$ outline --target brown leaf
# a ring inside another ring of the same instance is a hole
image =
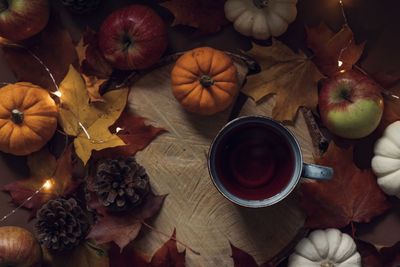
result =
[[[138,252],[131,247],[126,247],[121,253],[121,249],[117,246],[113,244],[112,243],[109,253],[110,258],[112,258],[112,261],[110,261],[110,267],[147,267],[149,266],[148,257]]]
[[[131,156],[142,150],[146,147],[158,136],[166,131],[165,129],[152,126],[145,123],[146,119],[142,117],[136,116],[131,114],[127,111],[124,111],[121,116],[114,125],[110,127],[110,131],[117,134],[127,145],[113,148],[108,148],[95,153],[94,157],[98,158],[118,155],[119,156]]]
[[[32,211],[32,217],[35,217],[36,211],[46,202],[51,199],[61,196],[66,196],[71,194],[76,190],[80,183],[72,178],[72,150],[71,145],[60,157],[57,161],[46,149],[33,154],[28,157],[28,162],[31,172],[31,177],[8,184],[3,187],[4,191],[9,192],[12,198],[13,204],[20,205],[29,197],[35,195],[22,206]],[[36,190],[40,189],[47,179],[52,179],[52,183],[53,187],[49,189],[42,189],[39,194],[34,194]]]
[[[378,251],[375,246],[369,243],[360,240],[356,240],[357,247],[357,251],[360,253],[362,260],[362,266],[365,267],[383,267],[380,257],[380,255]]]
[[[224,8],[225,0],[171,0],[160,4],[172,12],[175,18],[172,26],[179,25],[183,25],[190,26],[199,30],[199,32],[203,34],[212,33],[218,32],[221,28],[221,26],[226,25],[228,22],[225,17]]]
[[[161,209],[165,196],[157,196],[152,193],[148,195],[143,205],[133,210],[124,212],[116,213],[108,212],[104,206],[99,201],[95,193],[91,193],[91,197],[88,206],[96,211],[99,215],[98,221],[92,228],[87,238],[93,238],[97,243],[102,244],[110,242],[113,242],[119,246],[121,250],[137,237],[140,231],[143,221],[152,217]],[[91,182],[89,178],[89,191]]]
[[[382,262],[384,267],[396,267],[400,266],[400,241],[393,246],[391,247],[385,247],[380,250]]]
[[[95,32],[91,29],[87,28],[83,34],[83,36],[76,46],[76,49],[79,61],[80,66],[80,70],[85,81],[90,100],[90,102],[105,102],[105,99],[101,95],[100,91],[101,87],[107,80],[112,73],[112,69],[105,60],[98,48],[97,40],[97,36]]]
[[[126,248],[121,252],[117,246],[112,246],[110,250],[110,258],[114,259],[110,262],[110,267],[129,267],[133,266],[138,267],[185,267],[185,251],[179,253],[176,244],[176,233],[174,230],[172,237],[161,247],[157,250],[149,262],[147,257],[131,247]]]
[[[171,266],[178,267],[185,267],[185,251],[181,252],[178,252],[176,241],[176,231],[174,230],[172,237],[154,254],[151,260],[149,267],[167,267]]]
[[[52,17],[47,26],[38,36],[22,44],[38,57],[49,69],[53,75],[57,84],[59,84],[65,76],[68,71],[70,65],[76,61],[77,57],[74,45],[73,45],[71,36],[63,26],[58,18]],[[43,66],[28,52],[24,49],[11,46],[4,46],[3,49],[5,58],[10,67],[19,81],[30,82],[46,88],[55,90],[55,87],[49,75]]]
[[[306,27],[307,37],[307,41],[309,48],[313,50],[314,54],[314,61],[322,72],[327,76],[331,76],[337,73],[341,70],[348,70],[352,69],[354,64],[359,60],[364,50],[365,43],[358,45],[355,43],[353,31],[346,24],[339,32],[335,33],[325,24],[320,24],[319,26],[311,28]],[[338,61],[342,61],[342,65],[339,67]]]
[[[81,64],[81,69],[82,73],[88,76],[94,76],[100,79],[107,79],[111,76],[113,69],[109,63],[105,59],[102,53],[99,48],[98,43],[98,39],[97,34],[93,29],[87,28],[83,34],[82,43],[76,47],[79,55]]]
[[[245,252],[231,244],[232,253],[232,257],[234,262],[234,267],[259,267],[254,258],[249,254]]]
[[[105,102],[105,99],[101,96],[100,91],[101,86],[105,81],[106,83],[106,79],[100,79],[94,76],[87,76],[84,74],[81,76],[84,78],[86,85],[86,89],[87,89],[90,101],[91,102]]]
[[[262,70],[260,74],[248,77],[248,82],[242,90],[246,95],[250,96],[253,100],[258,101],[269,95],[276,94],[276,103],[272,114],[275,119],[282,121],[294,121],[299,107],[308,107],[314,110],[318,102],[318,90],[317,86],[318,82],[323,76],[311,60],[307,58],[303,52],[297,54],[284,44],[274,39],[272,46],[266,47],[255,45],[250,52],[251,56],[260,63]]]
[[[353,147],[345,150],[338,147],[332,142],[329,147],[327,152],[320,158],[315,161],[319,164],[332,167],[334,170],[334,175],[332,181],[320,182],[305,182],[301,184],[302,195],[300,203],[302,207],[307,215],[306,223],[306,227],[313,228],[342,228],[353,222],[361,223],[365,222],[369,222],[372,218],[381,214],[388,209],[390,205],[387,201],[385,196],[377,184],[376,178],[371,170],[361,170],[357,168],[353,162]]]

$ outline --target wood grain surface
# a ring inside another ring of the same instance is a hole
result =
[[[148,118],[169,131],[149,145],[145,150],[137,154],[138,161],[145,166],[151,178],[152,184],[158,194],[168,194],[164,207],[153,223],[154,227],[165,233],[171,233],[176,227],[178,239],[202,254],[196,255],[188,251],[188,266],[232,266],[231,251],[229,242],[254,255],[258,262],[262,263],[273,257],[293,239],[303,224],[304,216],[297,206],[295,195],[273,207],[261,209],[249,209],[236,206],[224,198],[216,189],[212,183],[207,168],[207,153],[212,140],[228,120],[229,110],[211,117],[197,116],[184,111],[171,93],[170,76],[172,64],[158,69],[144,76],[133,85],[129,99],[129,104],[132,111]],[[305,158],[310,162],[312,152],[306,149],[312,147],[311,140],[304,119],[300,118],[292,129],[299,138],[300,143],[304,146]],[[144,235],[135,245],[151,255],[160,245],[159,236],[155,231]],[[275,99],[271,99],[257,106],[249,100],[240,115],[251,115],[260,114],[269,116],[271,112],[271,103]]]

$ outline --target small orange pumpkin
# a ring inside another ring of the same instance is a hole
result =
[[[172,90],[175,97],[187,111],[203,115],[211,115],[224,110],[233,102],[238,92],[238,83],[237,70],[231,58],[223,52],[209,47],[201,47],[187,52],[178,59],[172,71],[171,77],[172,81]]]
[[[46,90],[30,83],[22,82],[10,84],[0,89],[0,150],[4,152],[16,155],[26,155],[39,150],[46,144],[53,135],[56,129],[57,125],[58,110],[55,102]]]

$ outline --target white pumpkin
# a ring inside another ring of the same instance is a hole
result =
[[[335,229],[328,229],[326,230],[316,230],[311,233],[308,238],[303,238],[298,244],[295,249],[295,251],[290,257],[288,266],[291,267],[361,267],[361,257],[357,250],[355,242],[350,236]]]
[[[227,0],[225,4],[225,15],[227,19],[234,23],[234,27],[237,31],[246,36],[251,36],[257,39],[267,39],[272,36],[278,36],[284,33],[288,29],[288,24],[294,21],[297,14],[297,10],[296,6],[297,0]]]
[[[400,198],[400,121],[396,121],[388,126],[385,130],[383,136],[376,142],[374,150],[375,155],[372,160],[372,168],[374,172],[378,177],[377,181],[379,185],[384,192],[389,195],[394,195]]]

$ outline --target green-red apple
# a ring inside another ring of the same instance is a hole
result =
[[[362,138],[370,134],[376,129],[380,122],[383,112],[384,105],[379,85],[365,75],[353,70],[339,74],[327,80],[323,85],[319,95],[319,107],[323,123],[331,132],[341,137],[352,139]]]
[[[49,5],[48,0],[0,0],[0,36],[15,41],[26,39],[40,32],[47,24],[49,17]]]

